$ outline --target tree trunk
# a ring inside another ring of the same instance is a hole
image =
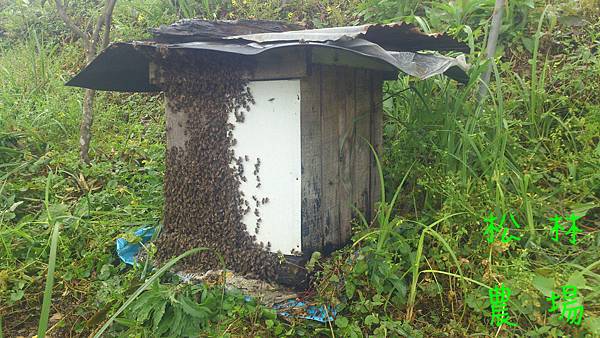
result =
[[[87,165],[90,161],[88,151],[89,153],[89,148],[91,136],[91,130],[93,122],[93,106],[95,91],[90,89],[86,89],[84,94],[82,119],[80,127],[80,157]]]
[[[83,163],[88,164],[90,163],[89,150],[91,140],[93,120],[93,107],[95,95],[95,90],[85,88],[82,111],[82,118],[80,126],[80,136],[79,140],[80,146],[80,159]],[[91,40],[88,44],[84,43],[84,48],[86,56],[86,60],[88,65],[94,60],[97,50],[97,41]]]
[[[56,7],[59,15],[65,23],[77,36],[81,38],[88,66],[95,58],[98,46],[103,49],[107,47],[110,39],[110,33],[112,14],[117,0],[106,0],[104,7],[104,11],[98,16],[95,27],[90,31],[91,23],[87,29],[80,29],[69,17],[65,8],[67,0],[55,0]],[[79,140],[80,146],[80,160],[89,165],[89,151],[91,136],[91,130],[93,122],[93,107],[95,92],[94,90],[86,89],[85,91],[82,110],[82,118],[80,126],[80,136]],[[100,45],[100,33],[104,25],[104,32],[103,39]]]
[[[499,34],[502,23],[503,9],[505,5],[505,0],[496,0],[494,10],[492,16],[492,20],[490,30],[487,43],[486,56],[489,62],[488,68],[483,75],[482,82],[479,89],[479,100],[481,101],[486,96],[489,83],[493,67],[492,62],[493,64],[496,51],[498,39]]]

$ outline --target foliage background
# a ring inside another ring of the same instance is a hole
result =
[[[313,260],[318,271],[312,296],[316,301],[337,305],[339,315],[331,325],[286,320],[235,293],[220,297],[220,288],[177,284],[174,276],[166,276],[143,294],[109,331],[108,336],[151,336],[157,333],[179,336],[424,336],[600,336],[600,95],[600,5],[597,0],[544,1],[524,0],[509,1],[502,26],[497,64],[486,100],[478,101],[478,75],[485,66],[482,58],[494,0],[425,1],[357,0],[216,1],[208,0],[120,0],[115,8],[113,41],[148,38],[147,29],[188,17],[216,19],[250,18],[287,20],[317,27],[403,20],[417,24],[423,31],[448,31],[470,45],[471,83],[462,87],[442,77],[421,81],[405,77],[385,83],[385,149],[381,157],[387,202],[380,204],[380,216],[374,224],[356,221],[354,243],[330,258]],[[127,269],[114,255],[114,239],[143,225],[160,225],[162,209],[162,174],[164,170],[164,120],[161,95],[98,93],[90,166],[79,165],[77,147],[82,91],[62,85],[85,64],[80,44],[61,22],[51,2],[0,0],[0,316],[5,336],[30,335],[35,332],[48,263],[50,233],[54,222],[61,222],[50,334],[58,336],[81,336],[95,330],[148,276],[147,269]],[[549,311],[545,297],[565,284],[577,285],[586,311],[581,327],[571,326]],[[523,237],[517,244],[487,243],[482,234],[485,215],[512,212],[523,227],[510,231]],[[511,317],[519,327],[497,329],[491,325],[487,288],[503,283],[512,289]],[[584,231],[575,245],[550,240],[548,217],[574,213],[584,217],[577,223]],[[70,12],[82,22],[97,11],[99,1],[71,2]],[[397,200],[391,201],[398,186]]]

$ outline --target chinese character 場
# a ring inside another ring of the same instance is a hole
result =
[[[578,303],[578,299],[577,288],[574,286],[563,286],[562,290],[563,298],[562,310],[561,317],[565,318],[569,324],[580,325],[581,323],[584,309],[582,305]]]
[[[562,305],[561,314],[560,318],[565,318],[568,323],[576,325],[580,325],[581,323],[584,310],[583,305],[579,304],[578,299],[578,295],[576,286],[562,286]],[[554,292],[551,292],[551,296],[545,299],[551,302],[551,308],[547,311],[552,312],[560,309],[557,303],[561,298],[559,295]]]

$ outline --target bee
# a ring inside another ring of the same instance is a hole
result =
[[[158,248],[157,259],[165,260],[190,248],[201,246],[219,250],[226,258],[226,264],[238,273],[251,273],[263,279],[272,279],[276,274],[277,262],[274,255],[268,251],[270,243],[265,246],[256,242],[256,236],[249,233],[246,226],[242,221],[243,216],[253,210],[240,188],[241,182],[247,182],[244,172],[243,162],[250,162],[250,156],[236,157],[232,147],[238,144],[232,133],[235,125],[229,122],[229,116],[235,115],[237,120],[243,121],[254,101],[243,76],[253,66],[245,59],[233,56],[229,57],[215,58],[208,55],[172,52],[159,62],[163,78],[160,86],[169,100],[170,114],[179,115],[176,120],[185,137],[184,147],[172,146],[168,148],[165,156],[166,168],[164,183],[165,202],[163,235],[157,241]],[[180,266],[193,272],[219,268],[220,264],[211,253],[205,252],[184,259]],[[253,208],[257,219],[254,232],[258,234],[262,221],[258,208]],[[252,196],[257,207],[268,200]],[[259,172],[260,160],[258,157],[254,169],[256,177]],[[257,186],[261,187],[259,177]]]

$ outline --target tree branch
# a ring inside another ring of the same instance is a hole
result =
[[[110,41],[110,34],[112,19],[112,14],[117,0],[108,0],[107,10],[106,11],[105,18],[105,22],[104,26],[105,26],[104,34],[102,42],[102,49],[105,49],[108,45]]]
[[[92,42],[95,48],[98,44],[98,40],[100,39],[100,31],[102,28],[103,23],[104,25],[104,15],[106,12],[106,8],[104,11],[103,9],[102,14],[98,14],[98,19],[96,22],[96,26],[92,32]]]
[[[480,85],[479,96],[479,100],[485,97],[487,93],[487,89],[490,79],[493,68],[494,56],[495,56],[498,39],[499,34],[502,23],[503,8],[505,4],[505,0],[496,0],[494,10],[492,16],[492,21],[488,38],[487,45],[486,55],[489,62],[488,68],[483,75],[482,83]]]
[[[78,36],[83,39],[84,43],[84,45],[87,45],[89,41],[87,35],[78,27],[71,20],[68,16],[64,7],[61,0],[55,0],[56,7],[59,15],[67,26]]]

